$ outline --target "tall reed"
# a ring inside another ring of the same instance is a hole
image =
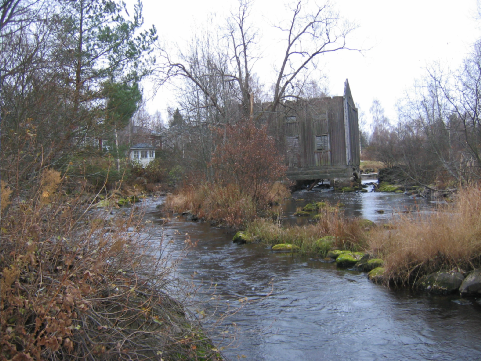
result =
[[[452,204],[441,206],[433,213],[420,218],[416,215],[405,215],[395,221],[389,229],[379,229],[373,232],[368,241],[370,250],[384,259],[386,272],[389,279],[402,283],[408,283],[427,273],[440,270],[457,270],[466,271],[481,266],[481,188],[477,186],[471,186],[460,190]]]

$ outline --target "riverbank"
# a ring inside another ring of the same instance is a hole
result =
[[[182,359],[221,360],[219,354],[197,320],[179,300],[190,288],[175,276],[176,261],[168,257],[162,237],[154,241],[139,209],[135,207],[124,208],[120,205],[138,201],[139,196],[111,192],[99,202],[99,196],[85,194],[82,189],[67,193],[59,172],[47,169],[42,176],[39,188],[27,200],[11,199],[9,189],[2,182],[2,217],[0,267],[1,286],[0,323],[0,359],[87,359],[94,360],[153,359],[176,360]]]

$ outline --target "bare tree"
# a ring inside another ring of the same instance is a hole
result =
[[[299,76],[302,72],[306,71],[309,65],[316,66],[316,60],[322,55],[337,51],[350,49],[347,45],[347,38],[352,31],[356,28],[353,24],[343,21],[339,15],[329,3],[311,8],[308,2],[300,0],[294,7],[290,9],[291,15],[290,21],[276,27],[286,35],[284,56],[277,71],[277,77],[275,85],[271,110],[275,111],[280,103],[286,95],[287,89]]]
[[[456,89],[455,94],[457,97],[452,95],[442,83],[440,83],[441,88],[445,96],[453,108],[454,112],[462,125],[462,129],[468,152],[473,162],[472,166],[477,169],[477,173],[481,173],[481,76],[481,40],[474,44],[472,53],[465,61],[463,66],[459,74],[456,79]]]
[[[329,4],[319,7],[310,6],[308,2],[299,1],[295,7],[290,9],[290,19],[284,24],[277,26],[284,37],[285,52],[281,64],[278,69],[272,94],[267,99],[263,94],[261,80],[256,76],[255,69],[256,62],[260,57],[256,47],[260,41],[258,32],[251,22],[252,0],[239,0],[238,5],[226,20],[226,26],[212,30],[198,31],[187,49],[181,50],[176,54],[162,47],[158,47],[161,60],[156,70],[157,86],[162,85],[173,80],[178,85],[177,79],[182,79],[179,97],[180,110],[185,118],[186,125],[183,137],[174,137],[190,143],[182,146],[183,159],[196,160],[198,165],[209,174],[209,165],[214,148],[212,126],[229,125],[253,118],[253,109],[256,102],[267,100],[267,109],[261,109],[255,122],[259,123],[263,112],[273,114],[288,95],[314,97],[324,95],[326,91],[318,83],[309,78],[313,71],[307,67],[317,68],[317,60],[321,55],[348,48],[346,44],[346,38],[356,27],[344,22]],[[192,157],[185,156],[189,151]],[[287,88],[294,90],[289,94]]]
[[[465,121],[459,116],[466,113],[460,111],[461,104],[454,96],[455,92],[452,87],[454,79],[450,73],[446,73],[435,67],[427,70],[427,75],[422,81],[417,82],[413,90],[407,95],[400,107],[400,116],[402,131],[400,146],[402,150],[404,163],[412,177],[423,182],[432,182],[437,178],[450,178],[458,182],[465,182],[473,177],[466,172],[472,159],[467,141]]]
[[[388,167],[392,167],[399,162],[400,152],[398,145],[399,141],[397,129],[393,128],[390,123],[388,118],[385,116],[384,109],[378,99],[374,99],[369,111],[370,111],[372,121],[371,124],[371,135],[369,145],[366,150],[368,155],[375,159],[375,160],[383,162]]]

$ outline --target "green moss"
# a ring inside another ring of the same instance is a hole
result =
[[[385,268],[381,267],[378,267],[369,272],[368,277],[372,282],[377,283],[381,283],[384,281],[385,275]]]
[[[128,197],[128,201],[133,204],[134,203],[141,202],[141,198],[137,196],[133,195],[133,196]]]
[[[350,251],[336,250],[329,250],[326,256],[327,257],[334,259],[335,259],[339,258],[337,257],[344,253],[348,252]]]
[[[384,262],[383,260],[378,258],[373,258],[375,259],[371,259],[366,263],[374,268],[371,269],[373,269],[383,266]]]
[[[315,203],[310,203],[306,205],[302,208],[303,211],[308,212],[312,212],[318,209],[317,208],[317,207]]]
[[[96,204],[97,209],[98,208],[107,208],[112,206],[113,204],[112,200],[110,199],[104,199],[100,201]]]
[[[395,192],[399,190],[402,192],[402,190],[400,190],[400,187],[395,185],[389,184],[385,182],[383,182],[379,185],[378,190],[378,191],[383,192]]]
[[[383,260],[378,258],[374,259],[374,258],[371,259],[369,254],[366,254],[360,261],[356,263],[355,267],[359,270],[365,272],[369,272],[375,268],[383,266]]]
[[[342,192],[354,192],[356,189],[352,187],[343,187],[339,190]]]
[[[324,236],[316,241],[314,247],[315,252],[316,252],[325,257],[330,250],[332,246],[332,245],[335,241],[335,237],[331,236]]]
[[[327,207],[328,205],[328,203],[323,201],[321,202],[317,202],[316,205],[317,209],[321,209]]]
[[[296,252],[300,250],[301,249],[297,246],[292,244],[288,244],[287,243],[283,244],[278,244],[273,246],[272,249],[274,251],[295,252]]]
[[[372,228],[376,225],[375,224],[373,221],[366,219],[361,219],[359,222],[359,226],[362,228],[366,229],[367,228]]]
[[[308,217],[312,214],[311,213],[307,211],[299,210],[294,213],[294,216],[301,217]]]
[[[348,267],[352,267],[362,258],[364,254],[361,252],[345,252],[341,254],[336,258],[336,263],[338,267],[346,268]]]
[[[234,243],[244,244],[245,243],[250,243],[254,241],[254,237],[249,234],[245,233],[246,232],[239,231],[234,235],[233,240]]]
[[[129,200],[124,198],[119,198],[117,201],[118,206],[120,206],[121,207],[126,205],[129,204]]]

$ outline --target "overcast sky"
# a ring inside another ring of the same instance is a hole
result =
[[[331,0],[341,15],[358,25],[348,45],[354,48],[369,49],[362,53],[345,51],[327,55],[322,60],[323,71],[329,77],[329,90],[331,95],[342,95],[344,80],[349,79],[354,100],[369,119],[369,109],[373,100],[377,98],[385,109],[387,116],[393,121],[397,121],[396,102],[412,85],[415,79],[423,76],[425,67],[437,62],[453,69],[457,68],[469,52],[474,41],[480,38],[480,23],[477,8],[477,0],[405,0],[401,1],[389,0]],[[181,44],[189,40],[194,32],[205,24],[209,15],[215,14],[212,21],[222,22],[229,10],[236,7],[237,0],[179,0],[173,1],[143,0],[146,25],[153,24],[157,27],[159,38],[165,41]],[[259,30],[260,39],[259,46],[262,52],[264,59],[256,64],[255,70],[264,82],[271,80],[273,76],[271,69],[276,60],[271,58],[279,44],[270,40],[272,29],[271,24],[287,18],[287,13],[284,9],[282,0],[254,0],[253,17]],[[150,112],[161,111],[166,122],[166,106],[176,106],[171,89],[165,88],[147,105]]]

